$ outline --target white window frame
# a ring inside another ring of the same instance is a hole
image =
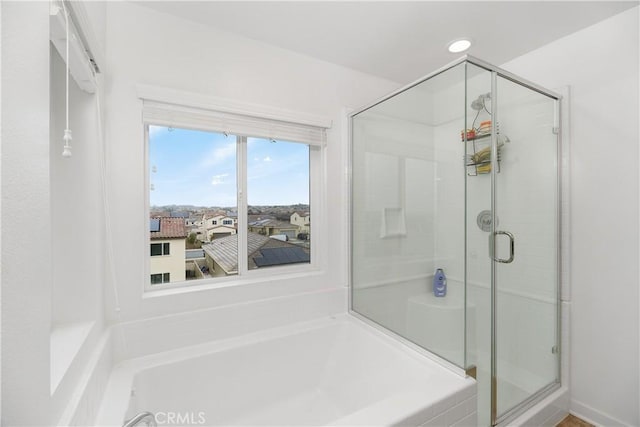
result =
[[[325,256],[323,248],[327,247],[326,237],[328,233],[326,215],[326,129],[331,128],[331,121],[324,118],[252,104],[246,104],[189,93],[138,85],[138,95],[143,101],[143,111],[145,178],[144,188],[145,200],[144,216],[147,220],[150,214],[149,131],[151,125],[231,134],[237,137],[236,154],[237,169],[238,247],[238,275],[150,285],[150,231],[146,226],[145,235],[144,292],[148,293],[170,289],[183,289],[187,291],[194,289],[227,287],[278,279],[316,275],[325,268]],[[246,172],[247,174],[247,141],[249,137],[272,139],[290,143],[303,143],[309,147],[309,201],[310,215],[316,219],[311,226],[310,263],[289,265],[249,270],[247,249],[248,215]],[[246,124],[248,129],[255,132],[237,132]],[[223,127],[228,123],[234,123],[227,130]],[[297,135],[302,138],[293,140]],[[236,131],[231,131],[234,126]]]

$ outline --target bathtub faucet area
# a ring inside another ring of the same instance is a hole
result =
[[[132,418],[128,420],[124,423],[122,427],[133,427],[140,426],[144,425],[150,427],[157,427],[157,422],[156,422],[154,414],[150,412],[140,412]]]

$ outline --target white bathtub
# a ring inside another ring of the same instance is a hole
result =
[[[452,372],[349,315],[333,317],[283,327],[228,340],[213,342],[129,360],[115,367],[112,372],[97,420],[97,425],[121,426],[124,420],[141,411],[154,412],[159,425],[262,425],[285,426],[338,425],[476,425],[476,382]]]

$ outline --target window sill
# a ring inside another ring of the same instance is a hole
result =
[[[156,289],[145,289],[142,299],[149,299],[174,295],[228,288],[261,283],[277,282],[287,280],[315,277],[323,275],[326,271],[319,269],[315,269],[307,268],[303,270],[297,269],[292,271],[269,274],[261,274],[257,277],[250,274],[240,279],[212,279],[203,283],[191,285],[192,284],[185,285],[186,282],[176,283],[170,287],[161,285]]]
[[[50,386],[51,395],[53,395],[69,369],[77,355],[80,351],[91,331],[95,323],[94,321],[86,321],[55,325],[50,334]]]

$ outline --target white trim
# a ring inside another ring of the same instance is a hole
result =
[[[325,128],[309,125],[283,121],[243,114],[231,113],[214,110],[190,107],[147,100],[143,100],[143,123],[151,125],[157,125],[175,128],[193,129],[207,131],[213,131],[226,134],[241,135],[267,139],[301,143],[321,146],[326,143]]]
[[[630,426],[630,425],[621,420],[617,419],[610,415],[589,406],[572,398],[570,401],[570,413],[596,426]]]
[[[332,128],[332,120],[327,117],[258,104],[244,102],[218,97],[142,84],[137,84],[136,89],[138,98],[143,100],[201,109],[261,118],[327,129]]]
[[[67,17],[63,9],[52,3],[50,10],[50,40],[64,62],[68,64],[70,74],[76,82],[79,88],[88,93],[95,93],[97,86],[95,74],[91,65],[90,59],[86,48],[83,44],[82,39],[71,15]],[[69,58],[67,58],[67,18],[68,22],[69,39],[68,43],[69,47]]]
[[[150,194],[149,196],[151,181],[149,151],[149,126],[143,124],[143,150],[144,172],[144,179],[142,193],[144,197],[143,211],[144,213],[142,230],[143,236],[144,258],[141,281],[142,285],[142,294],[152,289],[150,281],[151,267],[150,240]]]
[[[83,2],[75,1],[69,1],[68,6],[72,14],[72,16],[78,30],[78,33],[86,48],[95,62],[98,68],[106,63],[103,48],[98,40],[96,33],[87,12],[86,7]]]
[[[328,174],[326,162],[326,149],[324,147],[313,146],[309,146],[309,215],[311,219],[309,226],[309,231],[311,236],[310,251],[310,264],[314,269],[321,270],[328,269],[325,256],[326,251],[320,249],[326,247],[328,230],[327,191],[327,178]]]

